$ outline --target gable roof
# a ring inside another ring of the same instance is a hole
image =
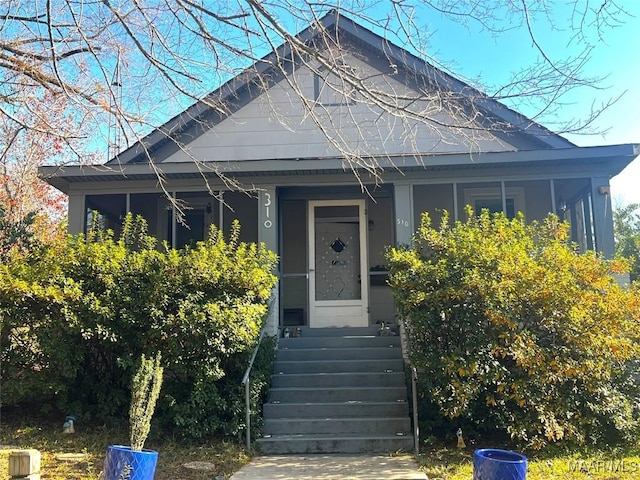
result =
[[[296,38],[310,45],[323,29],[373,57],[387,61],[408,73],[403,78],[421,78],[457,95],[471,97],[475,105],[491,120],[511,127],[512,131],[503,132],[507,143],[513,145],[513,150],[472,152],[410,152],[378,156],[373,152],[363,155],[364,162],[374,163],[394,178],[410,172],[429,172],[448,171],[453,175],[462,170],[479,170],[493,167],[518,168],[526,165],[528,172],[533,168],[577,168],[586,175],[614,177],[640,154],[640,144],[579,147],[569,141],[401,48],[346,17],[332,10],[317,23],[299,33]],[[76,185],[87,182],[107,182],[127,180],[157,180],[160,173],[165,179],[196,179],[220,177],[253,177],[345,174],[344,156],[332,155],[288,158],[263,156],[259,159],[243,160],[238,159],[202,161],[170,161],[171,151],[176,151],[181,138],[190,142],[231,116],[255,97],[257,89],[265,87],[263,78],[267,78],[271,87],[284,78],[281,71],[272,65],[277,60],[292,59],[292,48],[285,43],[239,75],[225,83],[201,101],[197,102],[106,163],[99,165],[73,165],[40,167],[39,174],[50,184],[67,194]],[[224,112],[210,105],[220,100],[229,102],[230,108]],[[155,162],[148,162],[150,153]],[[161,165],[162,158],[170,159]]]
[[[388,59],[399,69],[425,79],[439,88],[456,96],[472,99],[474,107],[482,111],[486,118],[491,122],[507,126],[501,133],[510,137],[509,141],[513,141],[514,137],[524,137],[528,149],[565,148],[576,147],[573,143],[549,130],[458,79],[394,44],[338,12],[332,10],[315,23],[299,33],[296,38],[308,45],[315,41],[322,32],[327,32],[335,38],[342,38],[380,58]],[[285,42],[275,52],[271,52],[242,73],[228,81],[204,98],[174,117],[129,148],[107,162],[109,165],[148,162],[148,155],[179,139],[186,132],[197,130],[196,136],[204,133],[206,129],[218,123],[242,106],[242,97],[247,101],[252,97],[251,92],[264,86],[263,78],[270,78],[271,86],[280,75],[274,64],[283,59],[291,61],[293,55],[291,46]],[[212,105],[222,104],[231,106],[227,112],[215,110]],[[200,127],[201,120],[206,117],[206,127]]]

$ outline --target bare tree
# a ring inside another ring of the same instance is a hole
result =
[[[574,0],[571,18],[562,24],[554,15],[554,0],[522,0],[505,3],[499,0],[354,0],[330,3],[301,0],[243,0],[212,2],[197,0],[10,0],[0,5],[0,115],[21,129],[42,132],[57,136],[70,148],[72,139],[83,134],[53,119],[44,120],[25,103],[24,88],[31,90],[30,98],[42,98],[43,94],[66,97],[76,116],[102,135],[113,153],[133,143],[196,101],[225,116],[231,107],[229,99],[209,93],[240,73],[266,90],[275,77],[285,81],[292,96],[301,103],[305,117],[312,121],[355,173],[365,171],[378,179],[379,165],[366,148],[367,137],[374,128],[380,136],[391,135],[398,124],[408,135],[420,125],[441,136],[445,128],[465,136],[472,151],[486,132],[509,131],[531,125],[488,118],[483,107],[487,100],[530,102],[538,109],[529,117],[542,122],[567,93],[578,87],[598,86],[597,79],[583,77],[583,68],[593,49],[592,38],[605,37],[608,29],[626,20],[628,15],[615,1]],[[525,28],[539,61],[516,73],[506,85],[486,86],[457,82],[447,66],[428,54],[429,30],[426,20],[437,14],[466,25],[477,25],[497,36],[512,28]],[[333,9],[389,39],[388,56],[382,62],[385,75],[373,75],[359,64],[341,35],[319,27],[319,20]],[[325,80],[323,88],[341,99],[342,117],[353,115],[349,107],[356,103],[370,112],[371,124],[362,128],[360,146],[354,149],[352,138],[343,138],[332,111],[319,107],[295,74],[301,64]],[[569,31],[569,40],[583,47],[577,55],[567,58],[545,50],[536,35],[536,25],[543,21]],[[398,73],[397,52],[393,44],[407,48],[415,58],[429,62],[434,68],[403,72],[415,84],[413,89],[397,89],[386,78]],[[590,117],[555,129],[561,133],[584,129],[600,112],[595,108]],[[392,118],[395,126],[375,124],[382,117]],[[307,36],[298,37],[296,33],[312,24]],[[175,132],[160,130],[170,138]],[[4,141],[4,150],[13,146]]]
[[[78,136],[86,135],[82,118],[78,118],[76,109],[70,107],[69,98],[61,93],[34,90],[31,85],[12,84],[11,116],[0,116],[0,204],[8,221],[18,222],[29,214],[37,211],[56,223],[64,217],[66,198],[58,191],[38,178],[38,166],[45,164],[53,165],[69,163],[76,160],[82,155],[91,158],[85,151],[86,140]],[[15,121],[23,117],[26,121]]]

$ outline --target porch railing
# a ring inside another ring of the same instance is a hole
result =
[[[246,432],[246,446],[249,451],[251,447],[251,403],[250,399],[251,391],[251,385],[250,376],[258,352],[269,325],[266,321],[259,335],[258,341],[253,351],[248,365],[242,379],[241,384],[245,389],[245,410]],[[274,299],[272,299],[269,305],[267,313],[269,315],[274,304]]]
[[[404,364],[409,367],[411,378],[412,413],[412,419],[414,443],[414,452],[416,456],[419,454],[419,429],[418,416],[417,393],[417,370],[412,364],[409,357],[409,352],[410,344],[404,320],[403,318],[399,317],[398,320],[399,333]]]

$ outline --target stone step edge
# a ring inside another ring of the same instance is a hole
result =
[[[276,350],[279,352],[330,352],[334,353],[342,351],[359,351],[357,352],[366,351],[380,351],[392,349],[399,349],[402,347],[399,345],[386,345],[384,346],[374,346],[352,347],[320,347],[298,348],[280,347]]]
[[[270,375],[273,377],[323,377],[336,376],[363,375],[367,376],[372,375],[399,375],[405,371],[395,372],[397,371],[389,372],[383,371],[381,372],[313,372],[304,373],[306,372],[284,373],[274,373]],[[303,363],[301,362],[295,362],[298,363]]]
[[[363,400],[348,400],[350,401],[327,402],[276,402],[278,403],[271,402],[267,402],[263,405],[276,405],[299,406],[331,406],[354,405],[388,405],[407,404],[407,400],[397,401],[387,401],[379,402]]]
[[[309,387],[305,386],[281,387],[273,387],[269,389],[269,393],[277,391],[278,392],[288,392],[292,391],[299,392],[313,392],[330,390],[331,391],[363,390],[401,390],[406,391],[406,386],[402,385],[403,386],[313,386]]]
[[[383,370],[379,372],[320,372],[298,373],[275,373],[271,375],[271,380],[285,381],[283,380],[298,381],[306,380],[313,381],[333,380],[341,382],[353,380],[354,375],[358,380],[365,381],[377,381],[382,380],[387,381],[400,380],[404,380],[404,371],[396,371],[388,372]],[[324,387],[319,385],[319,389]],[[273,388],[280,388],[278,387],[270,387]]]
[[[303,337],[291,339],[287,338],[279,340],[277,349],[318,349],[322,348],[331,349],[348,348],[343,343],[356,343],[357,346],[352,346],[352,348],[374,348],[389,347],[398,348],[401,344],[399,337],[379,337],[377,336],[369,337],[345,336],[343,337]]]
[[[324,421],[331,422],[354,421],[380,421],[411,420],[405,416],[382,417],[372,416],[367,417],[288,417],[264,418],[265,422],[288,422],[292,421],[299,422],[305,422]]]
[[[368,362],[366,363],[376,362],[403,361],[402,357],[398,356],[397,358],[385,358],[377,359],[379,358],[369,359],[347,359],[339,360],[341,359],[329,360],[276,360],[276,365],[281,364],[299,364],[322,363],[355,363],[360,362],[358,363]]]
[[[289,343],[296,342],[299,340],[312,341],[322,341],[329,340],[333,341],[338,340],[357,340],[370,341],[376,339],[385,339],[390,342],[395,343],[399,342],[399,336],[386,336],[386,337],[374,335],[355,335],[333,336],[317,336],[302,336],[294,338],[293,337],[285,338],[279,338],[279,342],[284,341],[283,343]],[[377,342],[382,342],[382,340],[374,340]]]

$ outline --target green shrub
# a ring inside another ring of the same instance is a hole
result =
[[[163,425],[175,427],[184,435],[199,436],[215,433],[236,433],[243,425],[240,420],[230,425],[227,421],[244,402],[239,383],[268,311],[268,304],[276,278],[272,273],[277,257],[262,246],[239,242],[239,225],[235,224],[227,240],[219,230],[212,228],[206,240],[184,250],[158,248],[155,240],[147,235],[144,220],[127,216],[121,238],[115,239],[112,233],[93,230],[86,236],[70,237],[66,243],[47,246],[26,256],[14,255],[13,260],[0,268],[0,316],[2,320],[2,351],[3,405],[45,397],[54,400],[59,408],[101,421],[125,419],[130,397],[130,382],[137,358],[142,354],[149,356],[162,351],[165,368],[163,394],[159,400],[157,418]],[[238,383],[238,390],[228,386]]]
[[[81,352],[74,348],[64,313],[67,300],[82,295],[77,285],[70,281],[66,281],[59,268],[58,259],[62,257],[66,246],[57,242],[45,247],[37,246],[26,252],[16,249],[11,252],[0,265],[0,381],[2,385],[1,405],[11,405],[32,399],[37,402],[41,399],[49,400],[55,396],[66,397],[66,389],[75,375]]]
[[[610,272],[625,267],[618,262],[607,262],[593,253],[579,254],[567,241],[568,227],[552,215],[541,223],[526,224],[522,216],[510,221],[502,215],[490,216],[486,211],[476,218],[470,211],[468,220],[450,227],[446,214],[439,229],[431,228],[429,216],[424,216],[412,248],[389,249],[390,281],[400,314],[407,319],[412,348],[411,357],[418,370],[425,401],[435,406],[443,417],[472,425],[479,430],[503,431],[533,447],[543,447],[546,443],[568,440],[581,443],[618,439],[632,435],[638,428],[638,384],[631,368],[639,356],[640,310],[640,291],[620,289]]]

